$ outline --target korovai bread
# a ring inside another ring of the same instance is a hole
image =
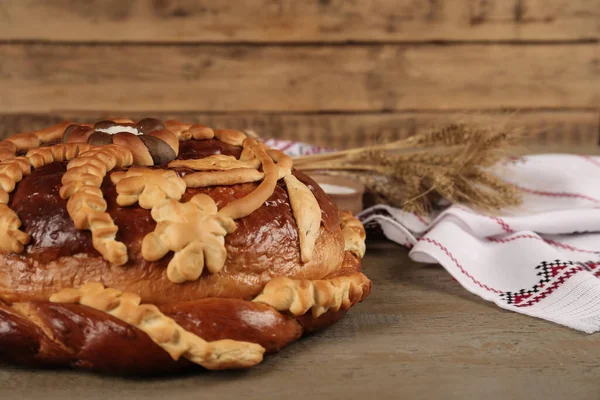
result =
[[[31,366],[69,367],[123,374],[161,373],[198,366],[210,369],[247,368],[259,363],[266,353],[275,352],[307,333],[335,324],[353,305],[367,298],[372,282],[361,272],[361,260],[365,251],[365,230],[353,214],[340,210],[311,178],[294,170],[292,158],[239,131],[213,129],[206,126],[147,118],[136,122],[126,119],[103,120],[93,124],[62,123],[41,131],[13,135],[0,143],[0,360]]]

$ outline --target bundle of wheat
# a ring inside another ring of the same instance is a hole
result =
[[[389,143],[315,155],[295,157],[294,162],[295,169],[306,171],[318,171],[322,173],[347,176],[359,181],[382,202],[414,212],[424,213],[429,211],[443,200],[452,203],[461,203],[490,211],[517,205],[522,201],[518,188],[495,175],[491,167],[506,162],[515,162],[510,153],[521,136],[515,129],[492,129],[464,123],[454,123],[440,129],[434,129],[400,140]]]

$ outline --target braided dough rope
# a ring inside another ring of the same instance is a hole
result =
[[[222,269],[225,263],[227,254],[224,237],[236,229],[236,225],[233,219],[218,214],[216,204],[212,198],[203,194],[196,194],[188,203],[183,203],[173,200],[164,201],[152,209],[151,214],[157,225],[155,231],[145,236],[142,243],[142,256],[149,261],[156,261],[163,257],[170,251],[176,252],[167,267],[167,276],[172,282],[179,283],[199,279],[205,265],[211,273],[217,273]]]
[[[0,251],[20,253],[24,250],[24,246],[30,242],[30,236],[24,232],[20,231],[21,222],[16,213],[4,204],[0,204]]]
[[[366,250],[365,239],[366,235],[363,224],[349,211],[343,211],[339,213],[340,225],[345,242],[345,250],[355,254],[358,258],[363,258]]]
[[[17,183],[23,179],[23,176],[29,174],[31,169],[31,165],[27,159],[23,157],[19,157],[0,162],[0,250],[10,252],[21,253],[24,249],[24,245],[28,244],[30,240],[30,236],[19,230],[21,222],[15,212],[7,206],[10,198],[9,193],[13,191]]]
[[[83,143],[71,143],[67,144],[59,144],[51,146],[33,149],[28,152],[25,156],[34,168],[40,168],[41,166],[55,162],[69,161],[78,156],[78,155],[91,149],[91,145]]]
[[[57,303],[74,303],[84,305],[106,313],[138,328],[147,334],[153,341],[167,352],[175,361],[182,357],[209,369],[240,368],[253,366],[262,361],[265,350],[262,346],[254,343],[230,340],[229,339],[208,342],[185,330],[172,319],[163,314],[155,305],[148,304],[140,305],[141,299],[138,295],[109,288],[105,288],[101,283],[88,283],[77,289],[71,288],[63,290],[51,296],[50,301]]]
[[[296,280],[285,277],[277,277],[267,283],[261,293],[253,301],[269,305],[280,311],[288,311],[296,316],[302,315],[311,310],[314,319],[329,311],[347,310],[362,297],[363,289],[371,283],[368,278],[360,272],[347,276],[343,276],[322,280]]]
[[[0,161],[4,161],[15,157],[18,150],[16,145],[13,143],[9,141],[3,140],[5,141],[0,142]]]
[[[91,148],[69,162],[67,166],[67,171],[63,176],[62,181],[63,185],[60,190],[60,196],[64,199],[68,199],[67,209],[77,229],[87,229],[91,231],[94,248],[103,255],[105,259],[114,264],[119,265],[125,264],[128,259],[126,245],[116,240],[117,227],[108,213],[106,213],[107,205],[100,187],[106,173],[116,167],[121,168],[129,166],[133,163],[133,155],[129,150],[123,147],[114,145],[106,145]]]
[[[0,204],[8,204],[9,200],[9,194],[15,189],[16,183],[20,182],[23,178],[31,172],[31,167],[30,160],[24,157],[17,157],[0,162]]]
[[[39,147],[43,143],[49,142],[55,140],[60,139],[64,131],[71,123],[71,122],[66,121],[50,127],[36,132],[30,132],[13,135],[0,143],[0,162],[15,157],[18,150],[28,150]]]
[[[173,199],[179,201],[186,189],[186,184],[174,171],[170,170],[153,169],[137,167],[132,167],[127,172],[119,171],[111,174],[111,181],[115,184],[118,195],[116,201],[121,206],[129,206],[138,202],[142,208],[151,209],[168,199]]]
[[[0,250],[21,253],[24,249],[24,245],[28,244],[30,240],[30,236],[19,230],[21,222],[15,212],[10,209],[7,205],[9,201],[9,195],[15,188],[16,184],[22,180],[24,176],[31,172],[31,167],[37,168],[55,161],[62,161],[73,158],[80,152],[81,148],[86,149],[90,147],[87,145],[81,146],[76,145],[60,145],[34,149],[28,152],[25,157],[16,157],[0,162]]]

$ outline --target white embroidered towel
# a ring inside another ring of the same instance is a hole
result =
[[[504,212],[500,215],[487,215],[478,213],[464,206],[452,206],[436,216],[421,217],[387,206],[376,206],[363,211],[359,216],[365,225],[379,225],[387,238],[411,248],[410,257],[416,261],[441,264],[461,285],[471,292],[506,309],[555,322],[589,333],[600,331],[600,212],[600,158],[571,155],[540,155],[527,157],[521,162],[498,170],[501,175],[521,188],[524,194],[524,202],[518,209]]]

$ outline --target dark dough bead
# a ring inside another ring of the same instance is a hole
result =
[[[76,125],[70,125],[65,131],[63,135],[62,142],[65,143],[69,142],[69,138],[79,137],[79,139],[75,142],[85,142],[93,130],[93,129],[88,126]],[[74,126],[74,128],[70,128]]]
[[[65,143],[66,143],[69,137],[76,129],[80,128],[80,125],[75,124],[71,124],[64,130],[62,138],[62,142]]]
[[[110,144],[112,143],[113,139],[113,135],[103,132],[97,132],[99,131],[95,132],[89,137],[88,142],[89,144],[99,146]]]
[[[167,143],[160,139],[152,136],[147,136],[141,135],[137,137],[144,143],[148,149],[153,160],[155,165],[160,165],[165,164],[175,159],[177,156],[174,150]]]
[[[151,118],[146,118],[137,122],[135,126],[136,129],[144,134],[148,134],[156,130],[161,130],[166,128],[161,121],[157,119]]]

